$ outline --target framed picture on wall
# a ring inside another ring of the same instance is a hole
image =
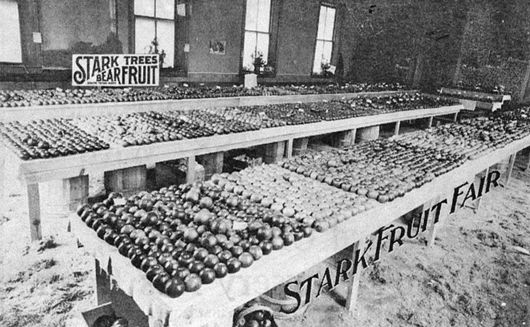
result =
[[[221,55],[225,55],[226,45],[226,41],[210,40],[209,47],[209,53],[212,54]]]

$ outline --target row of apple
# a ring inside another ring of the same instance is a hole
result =
[[[185,83],[176,85],[166,85],[162,87],[146,88],[115,88],[93,89],[64,89],[60,88],[31,90],[0,90],[0,107],[22,107],[48,105],[64,105],[118,102],[126,102],[187,99],[228,97],[255,96],[313,94],[336,93],[350,93],[366,91],[377,91],[400,90],[404,88],[402,85],[385,83],[369,84],[362,83],[358,84],[347,83],[342,85],[337,84],[319,85],[291,85],[261,86],[250,89],[245,88],[241,85],[225,86],[210,86],[199,84],[192,86]]]

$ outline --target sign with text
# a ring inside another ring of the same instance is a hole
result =
[[[85,55],[81,54],[74,54],[72,60],[72,86],[105,86],[110,87],[149,86],[157,86],[159,83],[159,54],[123,54],[117,55],[89,54]]]

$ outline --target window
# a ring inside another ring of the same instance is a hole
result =
[[[313,70],[313,74],[321,74],[325,73],[325,67],[330,65],[331,61],[333,45],[333,35],[335,19],[335,8],[323,5],[322,4],[320,11],[318,27],[314,61]]]
[[[21,38],[19,21],[18,2],[15,0],[0,0],[0,62],[15,63],[21,63],[22,61]]]
[[[158,53],[165,54],[163,65],[164,68],[170,68],[174,67],[175,50],[175,5],[174,0],[135,0],[134,4],[135,22],[135,53],[154,53],[153,41],[156,37],[158,44]]]
[[[243,53],[243,69],[249,71],[254,71],[255,58],[261,56],[265,65],[268,61],[270,36],[270,26],[271,4],[271,0],[247,0],[246,7],[246,14]]]

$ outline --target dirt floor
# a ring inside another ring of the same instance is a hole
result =
[[[288,319],[277,319],[279,326],[467,326],[530,326],[530,255],[524,253],[530,246],[530,172],[522,172],[522,159],[516,166],[511,184],[505,188],[498,188],[486,195],[478,213],[465,209],[450,217],[438,234],[435,247],[427,248],[422,237],[406,244],[363,272],[360,281],[359,302],[356,310],[352,316],[340,306],[345,290],[343,286],[311,303],[305,314]],[[2,204],[5,214],[0,219],[0,326],[10,327],[21,326],[63,326],[72,314],[93,306],[92,270],[94,261],[82,250],[77,248],[74,236],[67,232],[67,220],[64,214],[55,214],[55,208],[46,208],[43,217],[43,234],[48,235],[42,242],[28,246],[25,200],[20,187],[13,182],[7,203]]]

